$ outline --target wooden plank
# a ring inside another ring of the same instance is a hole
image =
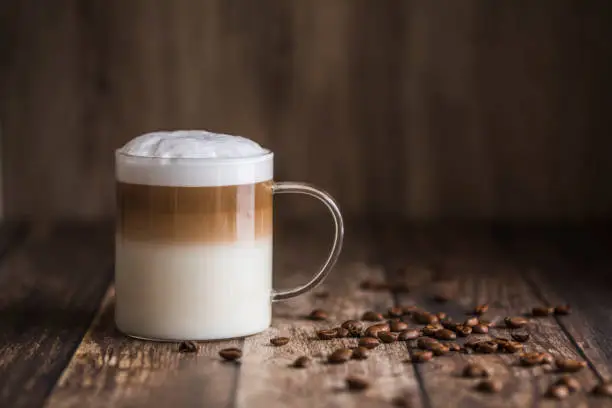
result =
[[[35,227],[25,244],[8,256],[0,266],[0,284],[4,288],[0,297],[0,309],[2,316],[0,323],[0,405],[13,407],[40,406],[52,388],[92,320],[111,278],[112,234],[108,224],[63,224],[46,227]]]
[[[434,266],[431,276],[431,281],[407,295],[397,295],[399,303],[415,303],[433,311],[444,311],[456,319],[465,319],[465,312],[471,310],[476,304],[490,302],[491,308],[484,318],[498,321],[505,316],[518,315],[542,303],[523,279],[517,265],[501,254],[492,237],[485,233],[470,234],[463,232],[447,235],[446,241],[441,233],[409,239],[403,239],[402,251],[383,252],[386,259],[391,259],[395,269],[397,265],[409,260],[413,267]],[[525,368],[517,365],[518,357],[511,355],[468,355],[454,353],[438,358],[430,363],[414,367],[433,406],[475,407],[480,406],[519,407],[528,406],[575,406],[580,405],[599,406],[606,402],[592,400],[583,393],[573,395],[561,403],[543,397],[547,388],[557,376],[544,373],[542,368]],[[525,345],[529,351],[545,351],[557,356],[581,359],[580,352],[553,318],[542,318],[534,321],[528,328],[532,339]],[[460,378],[461,371],[467,362],[481,362],[489,367],[494,377],[502,381],[505,389],[498,395],[489,395],[478,393],[473,389],[475,381]],[[445,304],[432,304],[431,295],[439,281],[455,281],[456,293],[454,300]],[[575,375],[585,389],[590,389],[598,380],[591,370],[584,370]],[[508,329],[498,328],[491,331],[492,335],[509,336]],[[389,251],[389,245],[385,244],[385,251]],[[404,275],[404,279],[410,279],[410,275]],[[403,271],[409,274],[410,268]]]
[[[354,230],[348,239],[341,261],[320,289],[315,292],[274,306],[275,315],[272,329],[265,332],[245,339],[244,348],[245,357],[240,372],[236,401],[237,407],[274,407],[278,406],[307,407],[341,406],[360,407],[388,407],[393,397],[403,397],[414,407],[421,407],[418,385],[410,366],[404,364],[407,354],[402,344],[384,345],[372,351],[370,357],[363,361],[351,360],[347,364],[331,365],[326,363],[327,356],[337,348],[355,346],[357,339],[340,339],[321,341],[316,339],[316,331],[323,328],[336,327],[347,319],[359,319],[366,310],[377,310],[384,311],[394,303],[390,292],[365,292],[359,289],[360,283],[365,279],[384,281],[383,269],[368,265],[372,244],[370,235],[366,230],[360,233]],[[283,249],[277,285],[281,287],[290,287],[303,283],[310,277],[325,253],[328,240],[321,233],[308,236],[297,231],[290,231],[279,242],[292,241],[296,243]],[[363,376],[371,381],[371,387],[363,393],[348,393],[344,382],[347,375]],[[322,308],[330,314],[330,322],[314,322],[302,318],[315,308]],[[297,370],[289,366],[300,354],[313,357],[313,365],[305,370]],[[278,348],[269,346],[269,338],[283,334],[291,338],[291,344]],[[328,297],[323,298],[317,297],[316,292],[328,292]]]
[[[505,239],[507,249],[524,264],[526,276],[532,287],[544,303],[554,305],[570,302],[572,309],[572,315],[556,317],[557,321],[570,337],[601,380],[612,380],[612,342],[608,334],[612,331],[612,321],[609,316],[612,306],[609,295],[610,279],[608,275],[612,264],[609,253],[610,241],[609,237],[595,230],[587,229],[566,228],[559,230],[536,230],[530,234],[524,232],[507,235]]]

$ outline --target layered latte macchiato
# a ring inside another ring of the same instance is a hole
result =
[[[138,154],[155,154],[155,157],[133,155],[128,146],[117,153],[117,193],[116,290],[117,296],[116,319],[119,328],[134,336],[159,339],[187,338],[192,339],[225,338],[256,333],[268,327],[270,319],[272,252],[272,154],[256,145],[238,146],[234,138],[197,132],[183,132],[183,138],[171,133],[146,135],[130,143]],[[144,146],[150,147],[151,139],[157,139],[157,151],[145,150]],[[200,160],[203,153],[213,155],[214,160]]]
[[[136,138],[116,152],[117,210],[115,280],[116,294],[116,322],[119,329],[134,337],[161,340],[209,340],[244,336],[264,331],[271,323],[271,303],[300,295],[318,285],[332,268],[341,249],[343,233],[342,217],[336,203],[328,194],[310,185],[302,183],[273,181],[273,153],[245,138],[200,131],[178,131],[149,133]],[[296,288],[278,291],[272,290],[272,242],[273,194],[298,193],[316,197],[327,206],[333,217],[336,232],[331,251],[322,267],[310,281]]]

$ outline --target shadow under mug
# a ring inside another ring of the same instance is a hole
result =
[[[132,337],[154,340],[208,340],[247,336],[265,330],[271,324],[271,303],[300,295],[316,287],[327,275],[337,261],[343,242],[343,221],[339,208],[331,196],[309,184],[273,181],[273,153],[269,151],[262,155],[237,159],[213,158],[157,158],[132,156],[116,151],[117,207],[115,280],[116,290],[116,323],[119,330]],[[278,291],[272,288],[272,269],[273,195],[286,193],[305,194],[319,199],[331,212],[335,226],[335,235],[330,254],[321,268],[310,281],[294,289]]]

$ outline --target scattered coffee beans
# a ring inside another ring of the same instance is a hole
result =
[[[554,308],[546,307],[535,307],[533,308],[532,309],[532,316],[539,317],[547,316],[551,315],[554,311]]]
[[[559,305],[561,306],[556,306],[554,309],[554,313],[557,315],[567,315],[571,313],[571,307],[568,305]]]
[[[363,337],[358,342],[359,346],[364,347],[368,349],[373,349],[379,346],[381,343],[379,339],[374,337]]]
[[[507,327],[512,328],[519,328],[524,327],[528,322],[527,318],[522,317],[519,316],[515,317],[505,317],[504,321]]]
[[[341,348],[334,351],[328,358],[328,362],[332,364],[338,364],[343,363],[349,360],[352,356],[353,351],[349,349],[345,348]]]
[[[361,322],[354,320],[349,320],[342,323],[341,327],[347,330],[348,330],[348,335],[352,337],[358,337],[362,334],[363,330],[363,325]]]
[[[290,339],[286,337],[276,337],[270,339],[270,343],[275,346],[283,346],[287,344],[288,344]]]
[[[390,331],[393,332],[400,332],[408,329],[408,324],[399,320],[394,320],[390,322]]]
[[[360,377],[350,376],[352,377],[347,377],[346,380],[347,388],[352,391],[361,391],[367,389],[369,386],[369,382],[366,380]]]
[[[388,309],[388,316],[391,318],[397,317],[401,317],[404,313],[402,308],[400,307],[392,307]]]
[[[485,334],[489,332],[489,327],[485,325],[481,324],[477,324],[472,327],[472,333],[481,334]]]
[[[453,340],[457,337],[456,333],[450,330],[446,329],[441,329],[435,332],[435,337],[440,340]]]
[[[219,351],[219,355],[224,359],[229,361],[233,361],[238,359],[242,357],[242,352],[240,349],[236,348],[227,348]]]
[[[298,368],[304,368],[311,364],[310,363],[311,361],[309,357],[305,356],[301,356],[296,359],[293,364],[293,367]]]
[[[363,314],[361,320],[368,321],[374,321],[372,322],[384,320],[382,314],[372,311],[368,311]]]
[[[556,365],[560,372],[575,372],[579,371],[587,366],[586,362],[577,360],[569,359],[556,359]]]
[[[592,393],[597,396],[604,397],[612,397],[612,382],[605,382],[599,384],[593,388]]]
[[[360,346],[353,350],[352,358],[355,359],[360,360],[367,359],[368,357],[368,352],[369,354],[368,348],[361,346]]]
[[[473,347],[474,351],[475,351],[479,353],[489,354],[494,353],[498,350],[498,345],[496,342],[492,341],[481,341],[483,342],[476,343]]]
[[[365,336],[374,337],[378,337],[378,333],[382,332],[386,332],[390,331],[390,327],[388,324],[384,323],[385,324],[376,324],[371,326],[367,328],[365,332]]]
[[[314,309],[309,315],[309,319],[317,321],[323,321],[328,319],[328,313],[321,309]]]
[[[399,332],[398,341],[406,341],[413,340],[417,339],[420,335],[420,331],[417,329],[410,329]]]
[[[489,372],[481,365],[476,363],[468,363],[470,364],[466,365],[464,369],[462,374],[464,377],[475,378],[487,377],[489,376]]]
[[[479,391],[489,393],[497,393],[501,391],[502,387],[502,383],[498,380],[490,379],[489,379],[481,381],[477,386],[476,389]]]
[[[568,375],[562,375],[555,383],[555,385],[562,385],[567,387],[570,392],[571,393],[579,391],[582,389],[580,382],[575,378]]]
[[[397,341],[399,335],[398,333],[390,332],[378,332],[378,337],[382,342],[387,343],[392,343],[396,341]]]
[[[433,358],[433,354],[431,351],[423,350],[413,350],[411,353],[411,361],[416,363],[420,363],[429,361]]]
[[[461,346],[459,344],[452,342],[451,343],[447,343],[446,345],[449,349],[451,351],[458,352],[461,350]]]
[[[403,312],[403,314],[408,315],[412,315],[412,313],[413,313],[419,310],[419,309],[417,306],[413,305],[402,306]]]
[[[472,327],[477,325],[478,323],[479,325],[479,319],[476,317],[471,317],[465,320],[467,321],[464,322],[464,326],[467,326]]]
[[[514,340],[522,343],[528,341],[530,337],[530,334],[526,332],[514,332],[516,333],[512,333],[511,335]]]
[[[441,324],[444,328],[449,329],[455,331],[457,326],[457,323],[453,322],[452,318],[448,317],[446,317],[440,321]]]
[[[182,353],[194,353],[198,351],[198,344],[193,341],[184,341],[179,344],[178,352]]]
[[[521,343],[514,341],[509,341],[500,346],[503,350],[504,351],[508,353],[515,353],[523,350],[523,346]]]
[[[443,329],[441,325],[437,324],[431,325],[433,324],[431,324],[424,327],[423,327],[421,331],[423,335],[428,336],[435,336],[437,332]]]
[[[335,329],[327,329],[323,330],[317,331],[317,337],[321,340],[328,340],[333,339],[337,337],[337,330]]]
[[[436,344],[441,344],[436,340],[431,338],[425,337],[419,337],[417,341],[417,347],[424,350],[430,350],[433,345]]]
[[[547,392],[547,396],[557,399],[563,399],[569,396],[569,388],[564,385],[560,385],[554,384],[549,387],[549,388]]]
[[[430,347],[430,351],[432,351],[434,355],[439,356],[446,354],[450,351],[449,347],[443,344],[439,343],[437,344],[432,344]]]
[[[474,314],[479,316],[487,312],[489,308],[489,305],[487,304],[480,304],[475,307],[473,313]]]

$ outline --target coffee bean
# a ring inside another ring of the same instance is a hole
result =
[[[554,313],[557,315],[569,315],[571,312],[571,307],[568,305],[559,305],[554,308]]]
[[[398,333],[390,332],[379,332],[378,335],[379,339],[385,343],[392,343],[398,340]]]
[[[463,325],[458,325],[455,327],[455,331],[459,337],[466,337],[470,334],[472,333],[472,327]]]
[[[564,385],[553,385],[551,386],[550,386],[547,392],[547,396],[557,399],[563,399],[569,396],[569,388]]]
[[[467,318],[463,324],[466,326],[472,327],[480,323],[478,318],[474,316],[474,317]]]
[[[275,346],[282,346],[288,344],[290,339],[286,337],[276,337],[270,339],[270,343]]]
[[[417,329],[410,329],[399,332],[398,341],[406,341],[413,340],[417,339],[420,335],[420,331]]]
[[[514,340],[522,343],[528,341],[530,337],[530,334],[526,332],[514,332],[516,333],[512,333],[511,335]]]
[[[400,332],[408,329],[408,324],[399,320],[395,320],[390,323],[390,331],[393,332]]]
[[[435,314],[439,321],[441,321],[447,318],[447,314],[444,312],[438,312]]]
[[[457,352],[461,351],[461,347],[459,344],[452,342],[451,343],[447,343],[446,345],[449,349],[451,351]]]
[[[372,349],[378,347],[381,343],[379,339],[374,337],[363,337],[358,342],[359,346],[364,347],[368,349]]]
[[[411,361],[415,363],[421,363],[429,361],[433,358],[433,354],[431,351],[421,350],[413,350],[411,353]]]
[[[435,336],[437,339],[444,340],[452,340],[456,339],[457,335],[453,331],[446,329],[442,329],[435,332]]]
[[[321,309],[315,309],[308,315],[309,319],[317,321],[323,321],[328,319],[328,313]]]
[[[477,386],[476,389],[479,391],[489,393],[497,393],[501,391],[502,387],[502,383],[498,380],[490,379],[489,379],[481,381]]]
[[[449,329],[455,331],[457,324],[458,323],[453,322],[452,318],[448,317],[447,317],[439,321],[444,328]]]
[[[400,307],[392,307],[388,309],[388,315],[390,318],[399,317],[403,316],[404,313],[402,308]]]
[[[542,364],[544,360],[544,353],[538,352],[527,352],[529,353],[524,353],[520,356],[520,360],[521,365],[526,366],[533,366]]]
[[[431,338],[425,337],[419,337],[417,341],[417,347],[424,350],[430,350],[433,345],[440,344],[437,340]]]
[[[196,353],[198,350],[198,344],[193,341],[184,341],[179,344],[178,352],[182,353]]]
[[[343,323],[342,323],[341,327],[347,330],[348,330],[348,335],[352,337],[358,337],[362,334],[363,330],[363,325],[360,321],[354,320],[348,320]]]
[[[612,382],[605,382],[599,384],[593,388],[592,393],[597,396],[604,397],[612,397]]]
[[[353,351],[349,349],[345,348],[341,348],[334,351],[328,358],[328,362],[332,364],[338,364],[343,363],[349,360],[352,356]]]
[[[390,327],[388,324],[384,323],[382,324],[376,324],[369,327],[365,330],[365,336],[374,337],[378,337],[378,333],[382,332],[386,332],[390,331]]]
[[[481,365],[477,363],[468,363],[464,368],[462,375],[465,377],[472,378],[476,378],[487,377],[489,376],[489,372]]]
[[[496,342],[492,341],[484,341],[478,343],[473,347],[476,352],[480,353],[489,354],[494,353],[496,352],[498,348],[498,344]]]
[[[479,319],[479,324],[484,325],[482,326],[490,327],[488,328],[494,327],[494,323],[490,321],[483,319]]]
[[[242,357],[242,352],[240,349],[236,348],[227,348],[219,351],[219,355],[224,359],[229,361],[233,361],[238,359]]]
[[[419,308],[417,306],[413,305],[402,306],[403,312],[403,314],[408,315],[412,315],[414,312],[419,310]]]
[[[337,337],[337,330],[335,329],[323,329],[325,330],[321,330],[317,331],[317,337],[321,340],[328,340],[333,339]]]
[[[560,372],[575,372],[579,371],[587,366],[586,362],[577,360],[569,359],[556,359],[556,365]]]
[[[568,375],[563,375],[554,383],[557,385],[562,385],[567,387],[570,393],[576,392],[581,390],[581,385],[579,381],[575,378]]]
[[[432,344],[430,347],[430,351],[432,351],[434,355],[439,356],[446,354],[450,351],[449,347],[443,344],[439,343],[437,344]]]
[[[472,349],[473,348],[479,343],[483,340],[475,338],[469,338],[464,344],[465,347],[468,348]]]
[[[337,327],[339,328],[335,328],[336,332],[336,337],[339,338],[345,338],[349,336],[349,330],[345,328],[341,327]]]
[[[487,312],[489,308],[489,305],[487,304],[482,304],[478,305],[474,308],[473,313],[474,314],[479,316]]]
[[[541,353],[543,354],[542,359],[542,364],[553,364],[555,360],[554,359],[552,355],[548,353]]]
[[[485,325],[481,324],[477,324],[472,327],[472,332],[478,334],[485,334],[489,332],[489,327]]]
[[[363,314],[361,320],[368,321],[374,321],[372,322],[384,320],[382,314],[372,311],[368,311]]]
[[[554,311],[554,308],[546,307],[535,307],[533,308],[532,309],[532,316],[540,317],[547,316],[551,315]]]
[[[521,343],[513,341],[509,341],[500,346],[505,352],[510,353],[515,353],[523,350],[523,346]]]
[[[366,380],[360,377],[351,376],[346,378],[346,383],[349,390],[354,391],[361,391],[367,389],[369,386],[369,382]]]
[[[524,327],[528,322],[527,318],[522,317],[519,316],[515,317],[505,317],[504,321],[507,327],[512,328],[519,328]]]
[[[435,336],[437,332],[443,329],[441,325],[431,325],[431,324],[426,326],[421,329],[422,334],[426,336]]]
[[[416,311],[412,313],[412,316],[415,321],[420,324],[434,324],[439,322],[437,316],[425,311]]]
[[[311,364],[310,363],[311,361],[309,357],[305,356],[301,356],[296,359],[293,364],[293,367],[298,368],[304,368]]]
[[[355,359],[360,360],[367,359],[368,357],[368,352],[369,354],[368,348],[361,346],[360,346],[353,350],[352,358]]]

